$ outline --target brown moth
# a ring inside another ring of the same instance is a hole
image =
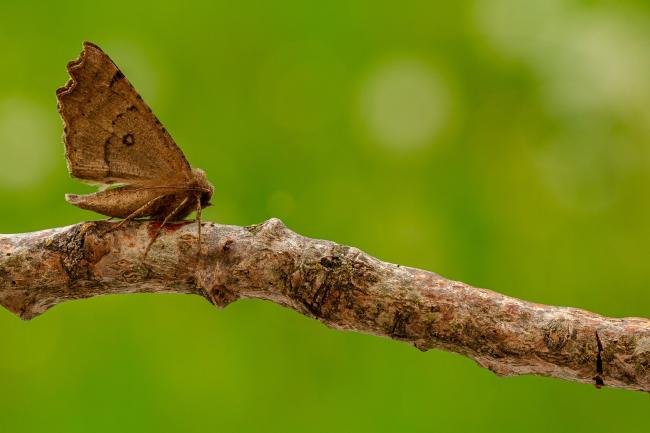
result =
[[[73,205],[111,217],[124,218],[113,230],[131,219],[146,217],[163,222],[145,250],[145,255],[162,228],[170,221],[182,220],[196,209],[198,225],[199,247],[201,240],[201,209],[208,206],[214,189],[201,169],[192,168],[170,135],[113,61],[95,44],[85,41],[79,58],[68,63],[69,80],[65,86],[57,90],[58,109],[64,124],[64,139],[68,170],[72,176],[86,182],[103,186],[99,192],[85,195],[66,194],[66,200]]]

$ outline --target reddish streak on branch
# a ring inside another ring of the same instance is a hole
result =
[[[638,318],[613,319],[575,308],[548,306],[527,302],[444,278],[434,273],[380,261],[355,248],[303,237],[286,228],[277,218],[259,225],[243,227],[204,223],[202,255],[197,259],[196,225],[192,224],[171,225],[156,242],[144,263],[141,256],[150,238],[149,222],[133,222],[102,236],[112,223],[93,222],[20,235],[0,235],[0,304],[24,319],[29,319],[64,301],[106,294],[145,292],[170,292],[200,295],[221,308],[240,298],[266,299],[316,319],[333,328],[355,330],[408,342],[423,351],[436,348],[463,354],[499,375],[536,374],[603,386],[650,391],[650,320]]]

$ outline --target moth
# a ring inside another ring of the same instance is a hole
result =
[[[111,217],[124,219],[110,230],[113,230],[134,218],[148,218],[162,222],[145,250],[145,255],[167,222],[185,219],[192,211],[196,211],[199,247],[201,243],[201,210],[209,205],[214,189],[203,170],[191,166],[168,132],[114,62],[97,45],[85,41],[79,58],[68,63],[67,68],[70,78],[65,86],[56,91],[59,112],[64,124],[64,142],[68,171],[72,176],[85,182],[102,186],[98,192],[86,195],[66,194],[65,199],[73,205]]]

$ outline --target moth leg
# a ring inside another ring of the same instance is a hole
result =
[[[165,196],[161,195],[152,199],[139,208],[137,209],[125,218],[118,224],[104,232],[104,235],[109,233],[120,228],[125,224],[132,219],[137,217],[141,214],[150,206],[156,201]]]
[[[157,238],[164,227],[173,216],[186,204],[189,199],[188,197],[185,197],[177,207],[170,213],[166,216],[159,227],[154,234],[152,238],[149,242],[146,248],[143,257],[145,259],[151,247]]]
[[[202,209],[200,200],[200,196],[198,193],[196,196],[196,218],[198,226],[197,225],[198,241],[198,247],[197,256],[200,260],[202,250],[202,246],[201,223],[201,213]]]

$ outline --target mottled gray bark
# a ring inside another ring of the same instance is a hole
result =
[[[613,319],[578,309],[534,304],[444,278],[434,273],[380,261],[355,248],[303,237],[289,230],[276,218],[259,225],[243,227],[204,223],[202,253],[197,255],[197,225],[189,223],[175,224],[165,228],[144,261],[143,252],[159,223],[146,221],[130,222],[120,229],[104,234],[114,223],[92,222],[26,234],[0,235],[0,304],[24,319],[29,319],[63,301],[107,294],[143,292],[170,292],[200,295],[221,308],[240,298],[266,299],[316,319],[333,328],[355,330],[408,342],[422,351],[437,348],[463,354],[500,375],[534,374],[605,386],[650,391],[650,320],[638,318]]]

